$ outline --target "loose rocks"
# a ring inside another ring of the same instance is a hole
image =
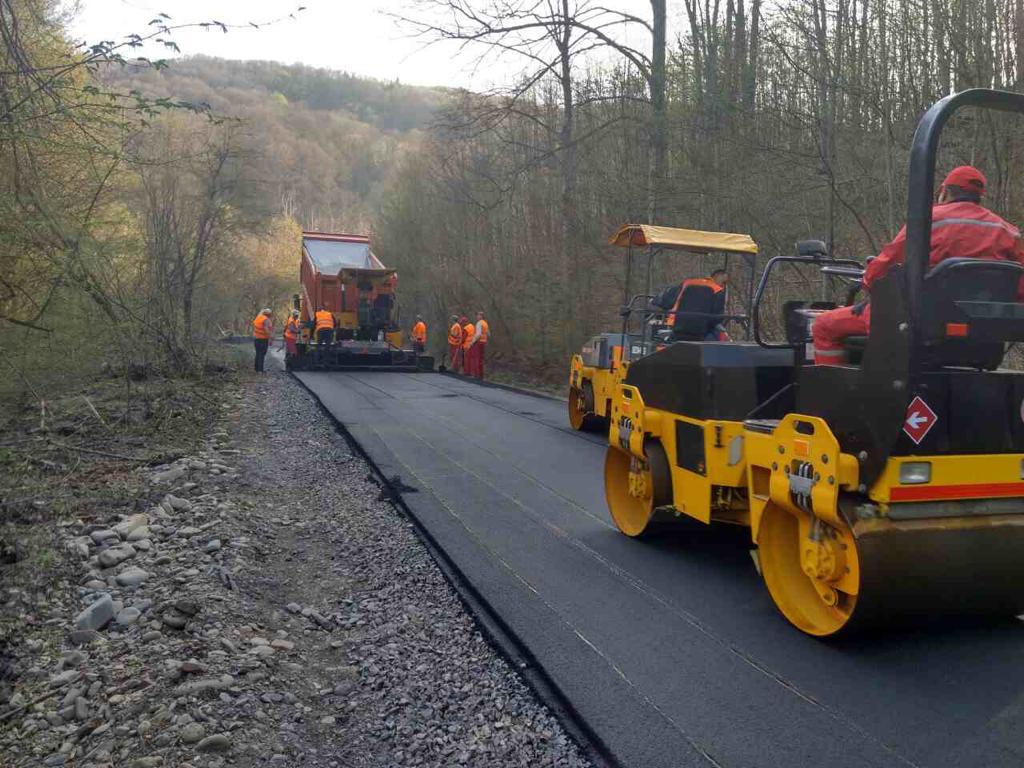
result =
[[[168,467],[129,469],[139,492],[121,507],[90,509],[87,519],[62,523],[57,551],[68,560],[69,583],[31,595],[0,590],[0,610],[14,608],[23,631],[14,648],[26,659],[12,688],[0,674],[0,713],[46,696],[0,725],[0,752],[4,768],[35,768],[39,765],[220,768],[271,765],[329,768],[370,765],[491,768],[587,768],[572,742],[480,635],[408,523],[380,496],[367,468],[291,380],[270,375],[243,392],[224,415],[231,429]],[[76,616],[66,647],[59,646],[60,628],[68,627]]]
[[[202,725],[195,723],[189,723],[182,728],[179,734],[181,741],[186,744],[193,744],[201,741],[205,735],[205,730]]]
[[[152,477],[152,481],[157,484],[170,484],[180,479],[185,476],[186,472],[185,468],[178,466],[180,467],[173,467],[157,474]]]
[[[116,576],[115,580],[118,585],[123,586],[135,587],[141,584],[149,578],[149,573],[137,567],[130,567]]]
[[[123,539],[128,538],[132,532],[140,528],[147,526],[149,522],[149,517],[145,514],[136,514],[128,518],[114,527],[114,531]]]
[[[80,631],[99,630],[106,626],[115,616],[114,604],[110,594],[104,593],[77,616],[75,620],[75,629]]]
[[[141,617],[141,612],[136,608],[132,607],[128,607],[119,612],[116,617],[116,624],[123,626],[127,626],[136,622]]]
[[[101,529],[91,532],[90,537],[95,544],[99,545],[109,541],[116,541],[119,537],[116,531],[109,529]]]
[[[231,747],[231,741],[225,734],[213,734],[202,739],[196,746],[196,751],[202,753],[216,753],[228,751]]]
[[[125,543],[117,546],[111,547],[100,552],[98,556],[100,565],[105,568],[111,568],[131,558],[135,557],[137,551],[129,544]]]

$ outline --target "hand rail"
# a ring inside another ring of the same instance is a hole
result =
[[[764,348],[795,348],[796,345],[780,343],[772,343],[762,340],[760,332],[760,306],[770,273],[777,263],[799,263],[818,266],[823,268],[831,266],[847,266],[859,268],[863,266],[858,261],[847,259],[817,258],[811,258],[799,256],[776,256],[769,260],[763,271],[755,293],[752,311],[753,315],[753,334],[755,342]]]

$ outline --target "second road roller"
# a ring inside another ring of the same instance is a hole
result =
[[[1000,368],[1006,343],[1024,341],[1024,305],[1016,300],[1023,268],[1010,261],[952,258],[928,268],[936,154],[943,125],[961,107],[1024,113],[1024,95],[975,88],[941,99],[924,114],[914,136],[910,158],[905,262],[871,285],[870,331],[865,338],[848,340],[857,364],[813,365],[807,359],[808,330],[822,302],[786,301],[784,311],[785,343],[767,341],[759,320],[767,286],[779,269],[810,268],[848,277],[856,268],[832,259],[819,244],[801,244],[797,255],[772,258],[765,266],[754,297],[752,341],[739,343],[677,341],[631,359],[612,396],[605,470],[606,499],[614,522],[624,534],[640,538],[661,522],[685,517],[708,523],[731,523],[749,527],[756,563],[772,600],[786,619],[809,636],[831,637],[880,626],[924,622],[950,614],[1016,615],[1024,612],[1024,372]]]

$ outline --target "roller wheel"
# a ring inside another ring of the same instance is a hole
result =
[[[574,430],[581,431],[586,428],[588,414],[586,410],[585,399],[581,390],[575,387],[570,387],[568,398],[568,414],[570,424]]]
[[[570,424],[576,431],[599,432],[607,432],[609,424],[608,418],[600,416],[593,412],[594,404],[594,396],[590,382],[584,382],[583,387],[579,389],[574,387],[570,387],[568,402],[568,412]]]
[[[666,455],[660,443],[651,441],[646,448],[647,460],[643,461],[612,446],[607,448],[605,464],[605,488],[607,504],[614,522],[621,532],[630,537],[639,537],[649,533],[656,508],[670,504],[672,500],[671,479]]]
[[[758,535],[758,548],[761,573],[774,603],[787,620],[807,634],[819,637],[832,636],[849,629],[861,591],[859,559],[855,540],[849,532],[835,529],[806,514],[799,517],[769,503],[762,517]]]

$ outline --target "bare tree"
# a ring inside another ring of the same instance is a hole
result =
[[[137,158],[142,195],[140,212],[145,232],[145,272],[148,276],[148,322],[159,327],[169,355],[180,363],[187,363],[194,350],[196,340],[195,319],[196,292],[214,260],[227,254],[231,229],[231,207],[238,190],[240,154],[232,125],[209,126],[191,121],[167,120],[143,142]],[[162,161],[166,157],[178,158],[173,162]]]

